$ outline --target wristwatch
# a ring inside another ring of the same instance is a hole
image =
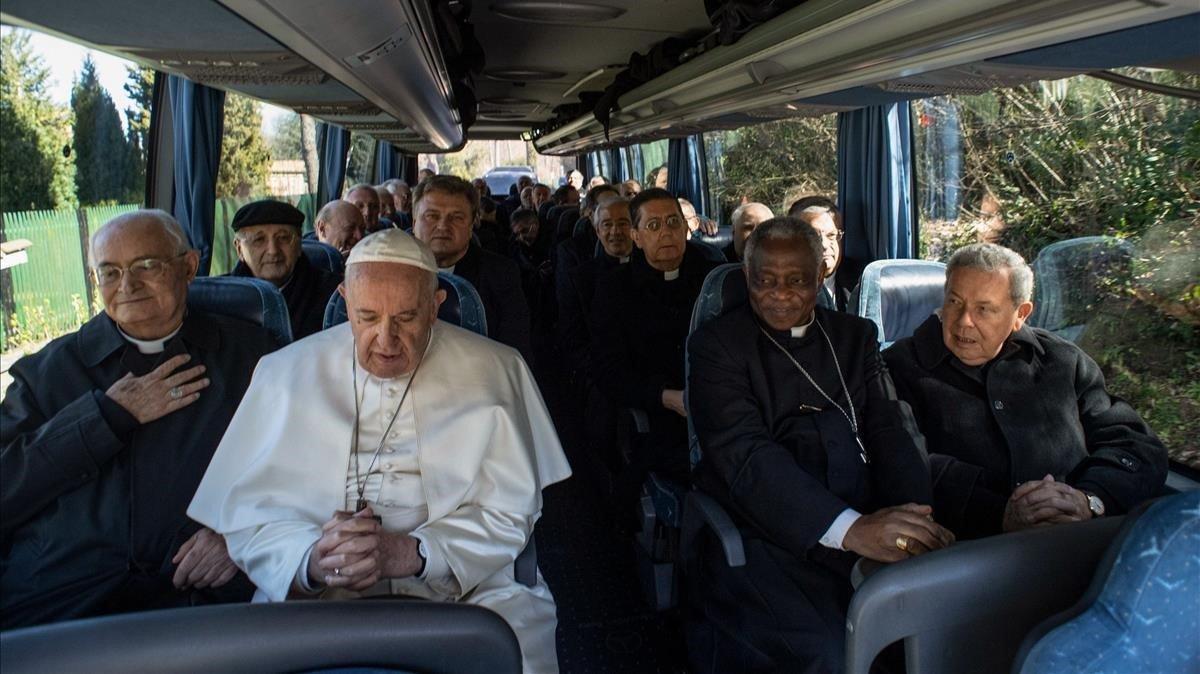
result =
[[[1087,498],[1089,510],[1091,511],[1093,517],[1102,517],[1105,513],[1105,506],[1103,501],[1096,495],[1085,491],[1084,493]]]

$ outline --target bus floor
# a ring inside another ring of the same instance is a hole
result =
[[[580,420],[560,394],[565,388],[555,373],[539,372],[537,377],[573,470],[572,478],[544,489],[543,515],[536,528],[539,567],[556,600],[558,621],[557,642],[559,665],[564,674],[581,672],[686,672],[681,621],[677,610],[656,612],[642,595],[636,570],[634,543],[629,533],[619,533],[613,525],[599,485],[606,483],[598,463],[583,455],[586,449],[579,433]]]

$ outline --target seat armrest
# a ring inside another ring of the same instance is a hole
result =
[[[745,556],[741,534],[724,508],[709,495],[693,489],[687,493],[684,503],[681,537],[681,547],[685,555],[692,556],[696,554],[696,540],[702,526],[707,526],[714,534],[722,548],[726,562],[731,568],[745,566]]]
[[[639,434],[649,434],[649,422],[647,413],[644,410],[636,408],[626,408],[634,423],[635,431]]]
[[[537,583],[537,556],[535,534],[531,532],[525,547],[514,561],[514,577],[517,582],[527,587],[534,587]]]

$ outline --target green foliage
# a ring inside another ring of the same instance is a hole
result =
[[[744,201],[757,201],[765,204],[777,213],[784,213],[792,201],[806,193],[836,194],[837,180],[836,149],[837,130],[835,116],[827,115],[822,117],[787,119],[746,127],[726,133],[724,139],[726,147],[720,166],[724,179],[718,193],[722,210],[727,213]]]
[[[348,158],[345,188],[358,183],[373,184],[373,174],[375,155],[375,139],[365,134],[351,132],[351,143]]]
[[[27,31],[12,29],[0,36],[0,155],[5,158],[0,163],[0,210],[11,211],[52,209],[74,205],[74,165],[63,154],[64,148],[69,148],[71,134],[70,111],[52,102],[47,91],[50,74],[42,59],[33,52],[29,44],[30,36]]]
[[[279,118],[274,126],[269,145],[270,154],[273,160],[299,160],[303,158],[303,151],[301,135],[301,120],[298,114],[288,114]]]
[[[140,203],[144,198],[146,170],[146,154],[149,144],[149,133],[153,100],[154,70],[133,64],[126,66],[128,80],[122,87],[133,103],[132,107],[126,108],[128,156],[126,170],[126,193],[125,202]]]
[[[259,103],[253,99],[230,92],[226,97],[224,109],[224,131],[216,189],[216,197],[246,197],[252,194],[265,194],[271,158],[261,132],[262,118]]]
[[[76,170],[75,177],[76,194],[81,204],[87,205],[117,202],[127,195],[129,185],[126,177],[128,160],[130,153],[118,112],[109,94],[100,83],[91,56],[86,56],[81,73],[72,90],[71,105],[74,115],[72,146]]]

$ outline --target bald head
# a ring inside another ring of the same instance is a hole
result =
[[[337,248],[345,259],[353,247],[365,235],[366,225],[361,213],[355,205],[345,200],[335,200],[326,204],[317,214],[315,228],[318,240]]]
[[[738,260],[743,258],[746,240],[758,225],[774,217],[770,208],[761,203],[751,202],[740,206],[734,211],[731,217],[733,228],[733,244]]]

